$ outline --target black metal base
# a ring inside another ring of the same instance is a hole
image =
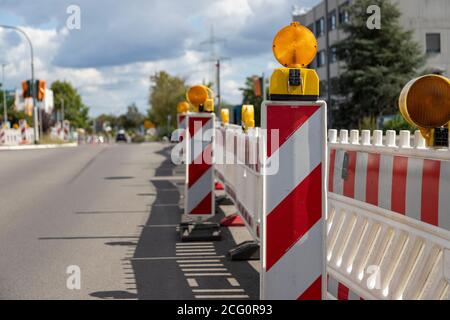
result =
[[[208,241],[221,241],[221,229],[220,224],[216,223],[206,222],[181,222],[179,229],[180,238],[182,242]]]
[[[229,251],[228,254],[229,258],[234,261],[240,261],[259,260],[260,258],[260,248],[259,244],[255,241],[245,241]]]

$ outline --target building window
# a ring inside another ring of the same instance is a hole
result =
[[[337,25],[336,14],[336,10],[334,10],[330,12],[328,16],[328,30],[330,31],[335,30]]]
[[[426,35],[426,52],[429,53],[441,53],[441,37],[440,33],[429,33],[427,34]]]
[[[309,25],[308,28],[310,31],[314,33],[314,23],[313,23]]]
[[[319,68],[325,65],[326,61],[326,57],[325,50],[321,50],[323,51],[319,51],[317,55],[317,67]]]
[[[339,24],[344,24],[348,22],[349,22],[349,13],[348,9],[349,3],[347,2],[339,6]]]
[[[316,21],[315,25],[315,33],[316,37],[320,37],[320,36],[324,35],[324,23],[325,21],[323,17]]]
[[[337,62],[337,51],[336,47],[332,46],[330,49],[330,55],[329,59],[330,63],[334,63]]]

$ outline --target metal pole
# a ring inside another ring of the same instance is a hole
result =
[[[30,48],[31,64],[31,84],[33,104],[34,111],[33,109],[34,131],[34,135],[35,143],[36,145],[39,141],[39,126],[38,113],[38,109],[36,101],[35,81],[34,60],[34,52],[31,40],[30,39],[26,33],[21,29],[17,27],[13,26],[4,25],[0,25],[1,28],[10,29],[14,30],[22,34],[26,39],[28,43]]]
[[[332,114],[331,109],[332,111],[331,94],[332,96],[331,89],[332,89],[330,76],[330,50],[329,27],[329,4],[328,0],[325,0],[325,23],[326,45],[326,66],[327,88],[327,95],[328,113],[327,111],[328,125],[331,129],[332,127]]]
[[[5,82],[5,66],[8,64],[2,64],[2,80],[3,98],[4,115],[3,120],[4,124],[6,124],[8,120],[7,111],[6,99]]]
[[[65,118],[64,100],[65,99],[61,98],[61,112],[62,122],[64,122]]]
[[[218,108],[217,114],[220,115],[221,111],[221,94],[220,77],[220,67],[221,69],[220,59],[217,60],[217,66],[216,64],[217,70],[217,80],[216,78],[217,86],[217,103],[218,105],[217,110]]]

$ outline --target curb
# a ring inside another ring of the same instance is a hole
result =
[[[76,147],[79,145],[76,143],[70,143],[66,144],[62,144],[58,145],[58,144],[38,145],[31,145],[11,146],[2,146],[0,147],[0,151],[10,151],[31,150],[39,150],[46,149],[67,148]]]

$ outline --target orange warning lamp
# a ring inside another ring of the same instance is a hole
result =
[[[450,80],[444,77],[437,75],[425,75],[409,82],[403,89],[400,95],[399,102],[400,111],[406,121],[412,125],[419,127],[421,134],[425,139],[429,147],[449,147],[448,136],[450,117]]]
[[[177,109],[177,113],[187,113],[189,110],[189,104],[187,102],[183,101],[179,103],[178,102]]]
[[[212,98],[212,90],[204,85],[196,85],[191,87],[188,91],[186,95],[188,102],[192,104],[195,112],[214,112],[214,102]]]
[[[272,75],[270,86],[270,92],[271,100],[317,100],[319,93],[319,79],[315,70],[306,68],[314,59],[317,53],[317,41],[313,33],[307,28],[297,22],[293,22],[289,26],[285,27],[278,32],[273,41],[273,53],[276,59],[285,68],[276,69]]]

